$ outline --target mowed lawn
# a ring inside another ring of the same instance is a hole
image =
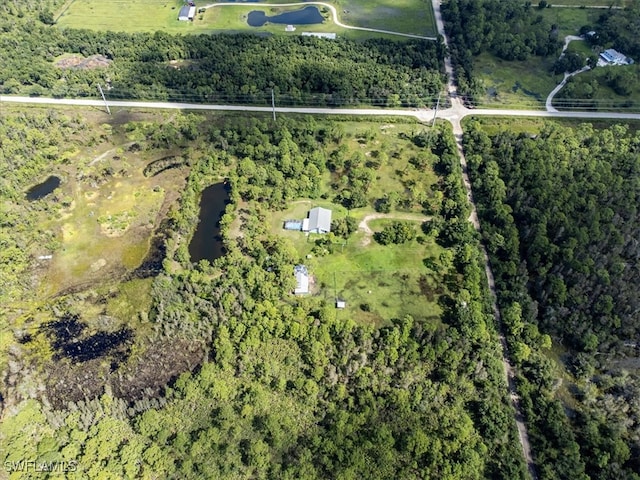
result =
[[[62,27],[83,28],[94,30],[104,30],[134,32],[143,32],[164,31],[172,33],[194,33],[203,31],[202,25],[197,20],[193,22],[177,21],[178,14],[183,2],[172,0],[141,0],[136,2],[120,0],[74,0],[64,6],[61,12],[58,12],[57,25]]]
[[[203,13],[197,13],[193,22],[183,22],[176,20],[183,1],[167,0],[141,0],[137,2],[129,2],[122,0],[69,0],[58,13],[57,24],[64,27],[133,32],[165,31],[171,33],[203,33],[247,31],[297,35],[302,31],[321,32],[333,32],[351,38],[365,38],[385,35],[345,29],[336,26],[331,15],[324,13],[325,20],[322,24],[299,26],[296,32],[285,33],[285,25],[269,24],[262,27],[250,27],[245,20],[250,10],[261,10],[270,15],[298,9],[303,6],[283,7],[258,7],[249,2],[230,6],[225,5],[209,8]],[[436,33],[433,11],[430,2],[426,0],[378,0],[374,1],[358,0],[343,1],[337,2],[327,2],[337,7],[339,20],[348,25],[430,36]],[[282,2],[270,0],[262,3],[298,3],[296,2]],[[205,3],[197,4],[199,9]]]
[[[431,36],[437,35],[434,13],[430,0],[340,0],[337,5],[339,18],[345,24],[355,26],[387,30],[404,33]]]

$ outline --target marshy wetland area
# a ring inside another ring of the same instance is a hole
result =
[[[184,143],[184,132],[194,129],[193,119],[179,113],[172,114],[116,112],[111,117],[97,111],[74,111],[31,109],[20,111],[6,108],[0,117],[0,127],[3,131],[3,157],[2,202],[5,215],[2,227],[2,342],[3,370],[9,367],[8,385],[17,385],[19,377],[26,377],[38,370],[47,371],[48,399],[54,406],[103,392],[104,385],[114,380],[112,386],[122,397],[139,398],[145,389],[163,386],[173,375],[194,365],[201,354],[194,345],[185,345],[173,352],[154,343],[148,316],[153,278],[162,270],[168,217],[186,183],[189,162],[203,153],[197,149],[188,151]],[[30,396],[41,387],[38,382],[22,384]]]

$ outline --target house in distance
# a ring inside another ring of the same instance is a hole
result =
[[[321,207],[315,207],[308,212],[308,217],[302,220],[285,220],[283,227],[286,230],[301,231],[309,233],[316,233],[323,234],[331,232],[331,225],[332,211]]]
[[[180,10],[178,18],[179,21],[192,21],[195,17],[196,11],[196,7],[194,2],[190,1],[189,3],[183,6]]]
[[[329,233],[331,230],[331,223],[332,211],[321,207],[315,207],[309,211],[308,218],[303,220],[302,231],[312,233]]]
[[[608,49],[599,54],[598,66],[612,66],[629,65],[635,63],[632,59],[614,49]]]

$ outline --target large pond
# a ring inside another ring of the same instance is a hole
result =
[[[224,255],[224,249],[220,232],[220,221],[224,213],[226,206],[229,202],[229,194],[227,186],[223,183],[220,183],[209,186],[203,191],[200,202],[200,206],[199,223],[193,238],[189,246],[189,252],[191,261],[196,263],[204,259],[212,261]]]
[[[324,19],[317,7],[313,6],[308,6],[299,10],[287,12],[278,15],[268,16],[264,11],[251,11],[248,15],[247,23],[253,27],[258,27],[262,26],[268,22],[279,24],[302,25],[317,24],[322,23]]]
[[[37,200],[42,198],[48,195],[61,185],[61,178],[54,176],[50,176],[43,182],[30,188],[26,194],[26,198],[31,201]]]

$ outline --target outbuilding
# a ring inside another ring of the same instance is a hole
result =
[[[196,7],[197,6],[189,4],[191,5],[186,5],[181,8],[179,13],[178,20],[181,21],[191,21],[195,18],[196,12]]]
[[[306,266],[301,264],[294,266],[294,273],[296,281],[296,286],[293,292],[297,295],[309,294],[309,274]]]

